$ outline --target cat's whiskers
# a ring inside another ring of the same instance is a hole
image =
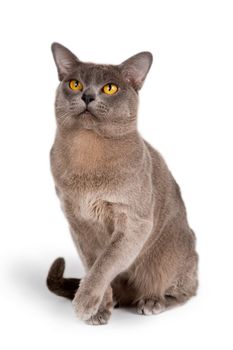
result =
[[[61,125],[62,127],[65,126],[67,121],[70,117],[71,116],[70,111],[66,112],[62,114],[60,114],[56,109],[57,114],[56,112],[57,117],[61,120]]]
[[[62,122],[62,127],[65,126],[66,126],[67,122],[69,119],[71,115],[70,116],[70,112],[68,112],[63,115],[64,119]]]

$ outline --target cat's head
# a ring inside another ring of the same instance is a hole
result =
[[[58,74],[60,82],[57,91],[55,107],[58,127],[69,130],[81,128],[92,129],[102,135],[107,136],[115,137],[126,134],[136,129],[136,123],[138,103],[138,90],[142,87],[143,83],[152,63],[152,55],[148,52],[142,52],[130,58],[119,65],[106,65],[81,62],[77,57],[66,48],[58,43],[53,43],[52,48],[53,55],[58,70]]]

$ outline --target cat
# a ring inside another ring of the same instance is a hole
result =
[[[198,257],[195,248],[195,236],[187,221],[185,208],[179,188],[161,155],[147,142],[140,135],[137,129],[138,93],[152,64],[152,54],[148,52],[141,52],[118,65],[107,65],[82,62],[68,49],[57,43],[52,43],[52,50],[60,82],[56,94],[55,106],[57,129],[54,143],[50,153],[51,165],[56,191],[69,224],[71,234],[85,268],[86,274],[83,280],[63,277],[65,262],[63,258],[58,258],[51,266],[47,279],[48,288],[55,294],[72,299],[75,312],[80,319],[94,325],[107,324],[114,306],[134,306],[139,314],[147,315],[156,314],[176,305],[182,304],[197,293],[198,281],[197,275]]]

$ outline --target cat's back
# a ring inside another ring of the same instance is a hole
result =
[[[168,212],[172,215],[176,215],[176,213],[182,213],[182,216],[186,216],[185,211],[186,213],[185,207],[180,190],[179,186],[174,178],[165,161],[162,155],[154,148],[153,148],[151,144],[144,140],[145,145],[149,152],[151,158],[152,164],[152,172],[151,177],[152,175],[153,189],[154,193],[157,200],[163,209],[164,213]],[[186,218],[185,223],[186,225]]]
[[[174,179],[163,157],[160,153],[160,152],[155,149],[150,143],[145,140],[144,139],[144,143],[149,152],[151,158],[152,164],[152,177],[153,181],[156,186],[159,186],[161,191],[166,187],[172,185],[170,184],[174,182]]]

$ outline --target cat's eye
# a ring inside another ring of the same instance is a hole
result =
[[[109,83],[105,85],[102,90],[105,94],[111,95],[115,94],[118,90],[118,89],[117,85],[116,85],[112,83]]]
[[[70,80],[69,82],[69,86],[72,90],[79,91],[77,90],[81,91],[83,90],[83,86],[81,82],[77,80]]]

